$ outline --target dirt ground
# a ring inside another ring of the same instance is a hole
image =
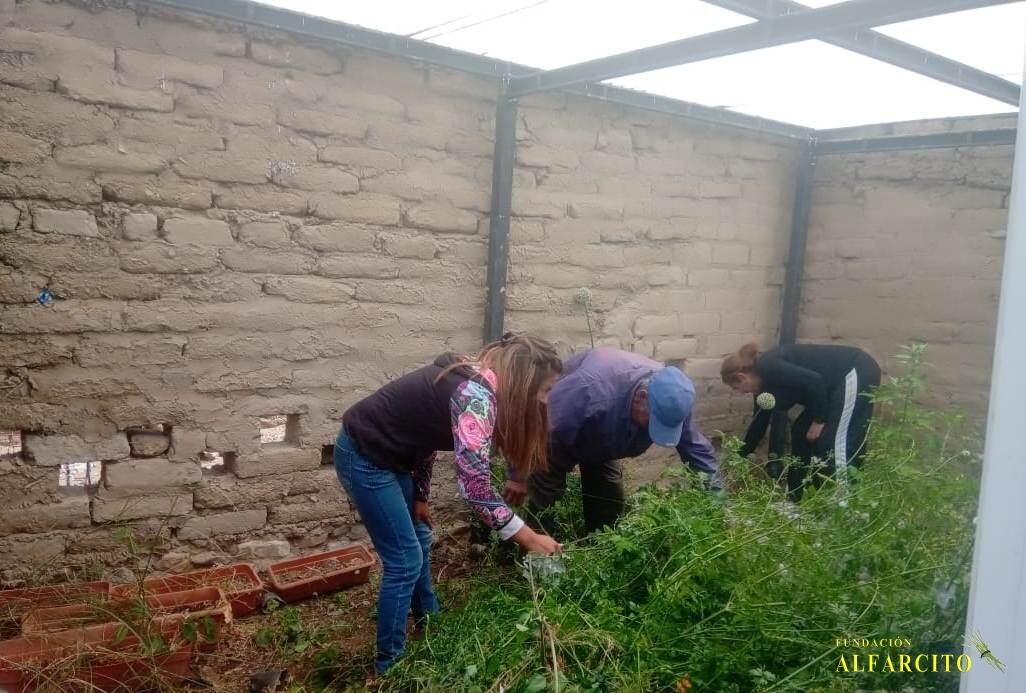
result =
[[[236,621],[223,636],[216,652],[201,656],[195,669],[196,679],[187,689],[234,693],[250,691],[250,677],[261,672],[288,671],[289,684],[281,691],[365,691],[364,682],[373,662],[377,592],[380,575],[379,567],[368,583],[339,593],[280,607]],[[432,552],[432,570],[441,598],[449,597],[447,607],[462,594],[461,583],[466,583],[480,565],[482,559],[471,556],[469,528],[464,526],[440,535]]]

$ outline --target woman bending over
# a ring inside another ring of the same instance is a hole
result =
[[[880,384],[881,371],[875,360],[860,349],[851,346],[806,344],[784,345],[760,354],[756,344],[747,344],[737,352],[726,357],[721,366],[721,377],[724,383],[740,392],[756,395],[755,415],[745,435],[741,454],[746,457],[759,445],[768,427],[773,409],[786,412],[798,404],[804,408],[792,426],[791,453],[800,463],[788,469],[788,490],[793,500],[800,500],[804,481],[815,457],[825,465],[818,473],[830,477],[839,469],[844,483],[847,466],[859,466],[864,452],[866,434],[874,411],[869,392]]]
[[[501,341],[486,346],[474,359],[444,353],[432,363],[391,382],[347,410],[334,450],[334,463],[339,480],[357,509],[384,567],[378,605],[376,672],[383,673],[404,650],[408,614],[412,611],[416,622],[438,610],[430,572],[431,520],[428,502],[435,451],[454,451],[460,494],[503,539],[511,539],[528,551],[550,554],[561,548],[553,538],[533,531],[507,506],[491,486],[490,457],[500,452],[513,472],[523,478],[547,467],[548,433],[547,396],[563,366],[552,345],[536,337],[506,335]]]

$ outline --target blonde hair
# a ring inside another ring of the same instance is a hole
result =
[[[440,376],[467,363],[476,363],[493,371],[497,379],[496,397],[497,411],[494,433],[494,444],[514,470],[525,478],[534,472],[548,470],[549,421],[547,405],[538,399],[539,392],[549,380],[563,372],[563,364],[553,345],[546,340],[531,335],[506,333],[501,340],[485,345],[479,353],[447,368]]]
[[[759,354],[758,346],[754,343],[748,343],[743,346],[735,353],[729,355],[723,360],[720,371],[722,381],[729,386],[734,386],[741,374],[756,372],[756,364]]]

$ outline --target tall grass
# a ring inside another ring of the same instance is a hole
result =
[[[913,653],[961,653],[979,465],[977,446],[960,417],[916,404],[924,389],[921,348],[904,351],[906,373],[885,383],[876,395],[878,411],[863,472],[854,471],[847,492],[832,483],[808,490],[798,511],[786,503],[784,493],[727,446],[723,461],[735,489],[727,500],[706,493],[680,469],[680,481],[667,490],[646,490],[634,495],[632,511],[613,529],[572,545],[565,553],[566,571],[549,580],[533,574],[483,585],[464,607],[440,617],[384,680],[383,691],[659,691],[739,693],[758,691],[956,690],[958,674],[852,673],[837,670],[840,656],[854,651],[836,644],[838,638],[898,638],[911,640]]]

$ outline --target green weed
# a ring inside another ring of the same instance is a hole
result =
[[[723,461],[734,491],[727,501],[707,493],[682,469],[680,482],[665,490],[646,489],[632,497],[632,511],[613,529],[568,546],[563,576],[547,580],[529,573],[526,581],[509,571],[477,588],[465,606],[434,620],[425,639],[415,644],[384,680],[384,691],[564,691],[711,691],[737,693],[756,691],[956,690],[958,674],[854,673],[839,672],[840,638],[908,638],[914,652],[961,653],[978,480],[978,445],[961,418],[916,403],[925,390],[921,348],[904,351],[905,373],[886,382],[875,396],[879,409],[863,471],[853,470],[846,492],[832,482],[807,490],[800,509],[787,503],[784,492],[736,455],[737,441],[726,445]]]

